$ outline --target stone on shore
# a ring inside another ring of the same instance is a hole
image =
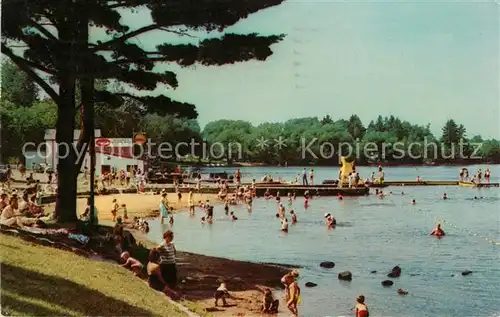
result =
[[[338,274],[338,278],[339,280],[350,281],[352,280],[352,273],[349,271],[345,271],[343,272],[342,272]]]
[[[334,262],[326,261],[320,263],[320,267],[327,268],[334,268],[335,264]]]

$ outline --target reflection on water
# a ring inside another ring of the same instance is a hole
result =
[[[387,188],[399,194],[389,195],[381,201],[375,195],[355,198],[345,197],[343,201],[325,197],[313,199],[308,210],[304,209],[302,199],[297,199],[293,205],[298,217],[298,224],[290,225],[288,234],[280,232],[280,223],[275,217],[277,201],[258,199],[254,202],[253,212],[248,213],[245,206],[232,207],[239,219],[233,222],[224,213],[222,206],[216,208],[214,225],[200,225],[201,212],[190,218],[187,213],[177,214],[174,229],[178,248],[188,251],[243,260],[296,264],[302,265],[300,283],[311,281],[318,284],[317,288],[303,289],[301,316],[335,316],[350,315],[357,294],[365,294],[372,316],[492,316],[500,310],[500,267],[499,262],[500,246],[492,244],[491,240],[500,242],[499,188],[463,188],[456,187],[405,187],[405,195],[400,194],[400,188]],[[389,289],[379,284],[394,265],[402,266],[402,274]],[[334,230],[328,230],[323,224],[324,213],[330,213],[336,217],[339,224]],[[442,239],[427,236],[439,220],[448,235]],[[158,240],[162,231],[170,227],[153,222],[150,236]],[[353,282],[342,282],[337,279],[337,273],[349,269],[353,274]],[[319,268],[320,261],[332,261],[337,264],[332,270]],[[395,292],[399,287],[409,291],[408,296],[400,296]],[[474,271],[470,276],[462,276],[460,272],[467,269]],[[444,191],[448,194],[449,200],[440,199]],[[410,204],[413,198],[417,204]],[[484,199],[474,199],[475,195]]]

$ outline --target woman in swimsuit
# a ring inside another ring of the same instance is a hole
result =
[[[300,288],[296,282],[294,276],[290,275],[287,278],[288,284],[289,300],[287,301],[287,305],[288,309],[292,312],[293,316],[294,317],[298,317],[298,310],[297,306],[299,302],[300,298]]]
[[[361,295],[357,297],[357,303],[354,309],[356,316],[357,317],[369,317],[369,312],[367,307],[365,303],[365,297],[362,295]]]

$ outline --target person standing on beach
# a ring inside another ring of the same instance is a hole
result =
[[[287,302],[287,306],[292,313],[294,317],[298,317],[298,308],[297,306],[300,302],[300,288],[296,282],[295,278],[296,277],[292,275],[288,275],[286,279],[287,279],[288,285],[289,299]]]
[[[238,168],[235,174],[236,181],[237,185],[240,185],[241,183],[241,173],[239,168]]]
[[[302,181],[303,185],[308,185],[307,171],[306,168],[304,168],[302,174]]]
[[[193,192],[191,189],[189,192],[188,201],[189,213],[192,215],[196,214],[195,213],[195,206],[193,196]]]
[[[176,253],[176,249],[174,243],[173,245],[174,234],[171,230],[167,230],[163,235],[164,242],[162,243],[156,248],[160,255],[160,268],[161,274],[164,280],[167,284],[170,289],[175,289],[177,282]]]

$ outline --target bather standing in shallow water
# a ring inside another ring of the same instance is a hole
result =
[[[288,230],[288,223],[287,218],[283,218],[281,229],[282,232],[286,232],[287,234]]]

